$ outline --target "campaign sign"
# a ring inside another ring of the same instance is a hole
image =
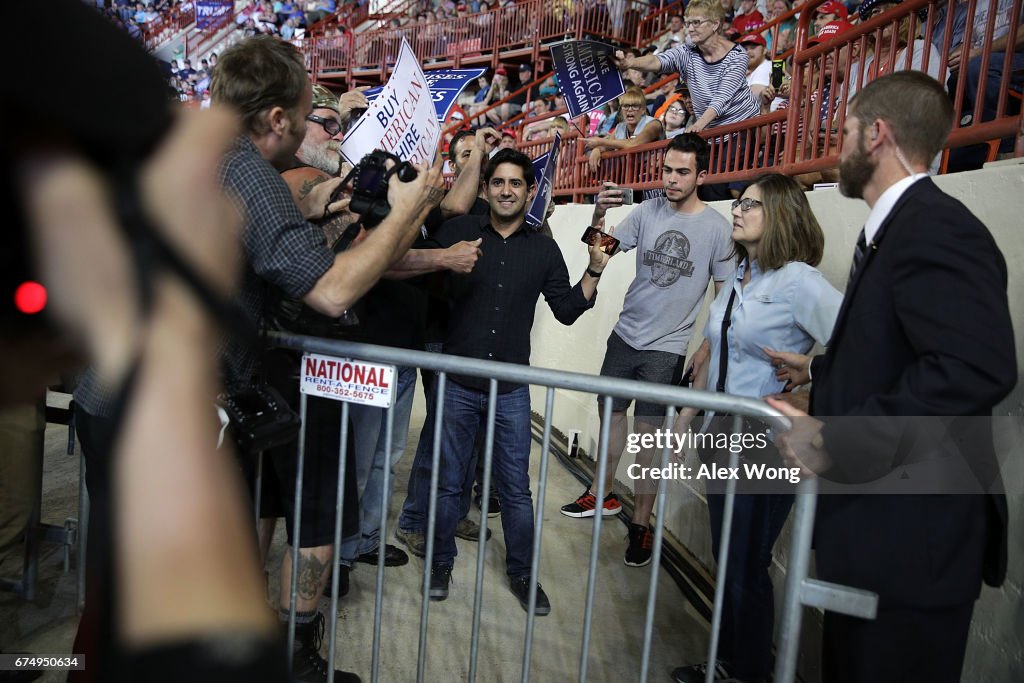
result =
[[[348,162],[355,165],[367,154],[377,149],[383,149],[406,161],[431,164],[436,154],[441,131],[427,82],[418,60],[404,38],[392,76],[365,112],[350,129],[341,146],[342,153]]]
[[[550,152],[542,155],[533,161],[534,170],[537,186],[537,190],[530,208],[527,213],[525,219],[526,223],[535,229],[539,229],[543,223],[552,197],[554,174],[557,167],[558,156],[560,148],[561,135],[556,131]]]
[[[234,4],[232,0],[198,0],[195,4],[196,27],[200,29],[206,28],[217,23],[220,18],[232,13]]]
[[[486,72],[485,68],[473,68],[469,69],[440,69],[423,72],[434,104],[438,121],[444,123],[450,110],[463,90],[470,84]],[[384,86],[378,86],[364,91],[365,96],[372,102],[378,97]]]
[[[300,391],[305,394],[318,397],[384,408],[391,407],[394,392],[395,368],[390,366],[311,353],[303,354],[301,362]]]
[[[578,41],[565,41],[551,45],[550,50],[559,85],[572,119],[601,107],[608,102],[615,99],[626,90],[620,74],[612,60],[616,47],[596,41]]]

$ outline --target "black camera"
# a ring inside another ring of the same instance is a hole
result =
[[[378,149],[368,154],[353,168],[339,188],[345,187],[352,182],[352,194],[349,209],[360,216],[363,227],[368,229],[377,226],[388,214],[391,207],[387,200],[388,184],[391,177],[397,174],[400,181],[409,183],[416,178],[418,174],[415,168],[409,163],[390,153]],[[386,164],[390,159],[395,164],[389,169]]]

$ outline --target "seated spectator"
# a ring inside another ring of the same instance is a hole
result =
[[[736,32],[740,34],[747,34],[762,26],[766,21],[764,16],[758,11],[754,0],[742,0],[734,18],[731,23]]]
[[[495,70],[487,96],[483,104],[490,106],[508,97],[510,93],[508,83],[507,70],[502,65]],[[499,106],[489,110],[486,114],[487,119],[498,127],[510,118],[511,106],[508,101]]]
[[[848,21],[849,14],[845,5],[838,0],[829,0],[816,8],[813,20],[814,32],[815,36],[819,34],[823,26],[829,23],[837,21]]]
[[[679,98],[668,104],[664,112],[659,118],[663,125],[665,138],[670,139],[684,132],[689,115]]]
[[[545,115],[550,111],[545,100],[539,98],[531,101],[530,111],[527,116],[527,118],[533,118]]]
[[[677,46],[685,43],[685,29],[683,23],[683,17],[679,14],[674,14],[670,16],[668,28],[665,33],[657,42],[657,52],[663,52]]]
[[[501,138],[498,147],[500,149],[517,149],[517,140],[516,131],[511,128],[505,128],[501,130]]]
[[[771,85],[771,78],[772,62],[766,59],[766,42],[764,37],[756,32],[741,37],[737,43],[746,50],[748,57],[748,64],[746,80],[751,91],[760,104],[762,112],[767,111],[768,105],[774,97],[775,92]]]
[[[336,11],[336,0],[313,0],[306,3],[305,19],[306,17],[307,27],[321,21],[329,16],[334,15]]]
[[[618,99],[622,120],[614,129],[610,136],[586,138],[586,146],[590,151],[589,166],[595,172],[599,171],[603,150],[618,150],[627,149],[657,140],[664,139],[664,131],[661,122],[648,115],[646,111],[646,100],[643,90],[635,86],[630,86]]]
[[[966,56],[962,45],[950,53],[948,67],[954,74],[949,83],[950,92],[955,94],[957,72],[965,72],[965,82],[960,125],[969,125],[973,120],[975,107],[980,87],[984,87],[982,103],[981,122],[995,119],[1000,99],[1005,96],[1007,87],[1018,93],[1024,88],[1024,53],[1020,50],[1024,44],[1024,9],[1021,16],[1013,17],[1013,0],[978,0],[973,18],[971,35],[963,41],[969,46]],[[995,4],[995,12],[990,53],[986,73],[982,74],[982,58],[990,11]],[[1010,77],[1005,86],[1003,82],[1005,57],[1008,49],[1013,49],[1010,66]],[[1013,151],[1013,137],[1007,137],[1000,142],[999,153],[1006,154]],[[1019,111],[1019,102],[1009,97],[1007,114],[1013,115]],[[1015,22],[1018,28],[1014,46],[1008,45],[1009,29]],[[974,162],[962,168],[980,167],[980,158]]]
[[[720,0],[720,4],[722,11],[724,25],[731,26],[735,19],[736,15],[734,0]]]
[[[891,72],[907,70],[922,70],[927,56],[927,74],[942,82],[946,82],[949,71],[940,72],[940,55],[933,45],[921,39],[909,40],[909,17],[899,21],[896,31],[896,52],[894,56],[892,50],[894,25],[890,23],[882,29],[880,38],[876,45],[875,34],[869,34],[867,42],[867,55],[852,64],[847,92],[847,100],[854,95],[864,83]],[[858,9],[859,18],[862,22],[895,8],[902,0],[864,0]]]
[[[560,92],[556,75],[552,75],[543,82],[539,90],[539,93],[542,98],[547,98],[555,95]]]
[[[772,55],[781,54],[794,47],[796,36],[796,18],[791,18],[777,25],[776,30],[770,32],[766,39],[767,48]],[[792,8],[792,0],[771,0],[769,4],[769,10],[767,18],[769,22],[789,12]],[[778,36],[777,40],[773,45],[773,36]]]
[[[568,119],[563,116],[554,116],[545,120],[529,124],[525,127],[523,135],[524,141],[533,141],[541,138],[552,137],[557,130],[563,137],[569,132],[570,126]]]

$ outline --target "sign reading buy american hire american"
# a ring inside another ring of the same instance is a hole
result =
[[[385,408],[391,407],[393,396],[395,372],[394,366],[384,365],[311,353],[303,355],[301,363],[300,391],[305,394],[324,398]]]

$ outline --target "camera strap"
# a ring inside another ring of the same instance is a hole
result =
[[[204,306],[213,320],[219,321],[223,329],[242,343],[253,348],[261,346],[260,336],[255,326],[237,304],[216,293],[181,255],[153,226],[140,202],[136,170],[132,168],[118,174],[115,193],[117,209],[121,224],[128,236],[131,249],[134,254],[142,315],[148,315],[153,303],[153,279],[159,271],[166,269],[181,279]]]

